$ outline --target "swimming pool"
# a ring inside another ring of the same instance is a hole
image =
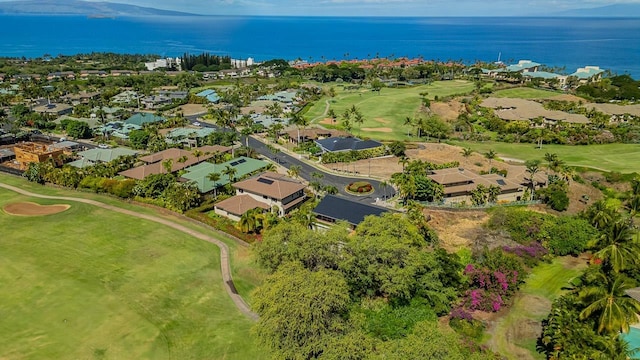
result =
[[[622,337],[628,342],[631,349],[635,349],[640,348],[640,329],[632,326],[628,334],[622,334]],[[633,357],[633,359],[640,359],[640,351],[636,353],[635,353]]]

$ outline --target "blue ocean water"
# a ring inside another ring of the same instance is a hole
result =
[[[316,61],[349,58],[397,57],[402,56],[444,60],[461,60],[469,64],[477,60],[496,61],[499,54],[504,62],[530,59],[551,67],[565,67],[567,74],[584,65],[597,65],[618,74],[629,73],[636,78],[640,77],[640,18],[391,18],[369,17],[251,17],[231,16],[115,18],[89,18],[82,16],[29,16],[1,15],[0,56],[16,56],[37,57],[47,53],[53,55],[98,52],[137,53],[152,53],[164,56],[178,56],[185,52],[195,53],[206,52],[240,58],[252,57],[259,61],[275,58],[312,60]]]

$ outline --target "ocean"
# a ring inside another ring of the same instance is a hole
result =
[[[319,17],[252,17],[236,16],[142,17],[92,18],[81,16],[34,16],[0,15],[3,30],[0,34],[0,56],[23,57],[39,57],[45,54],[51,55],[102,52],[157,54],[164,57],[181,56],[184,52],[195,53],[207,52],[239,59],[253,58],[260,61],[276,58],[291,60],[323,61],[335,59],[362,59],[378,57],[420,57],[437,60],[460,60],[468,64],[477,60],[489,62],[500,60],[506,63],[516,62],[520,59],[529,59],[568,73],[586,65],[596,65],[618,74],[627,73],[640,79],[640,18],[508,18],[503,17],[451,18]]]

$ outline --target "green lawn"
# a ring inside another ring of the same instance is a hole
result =
[[[532,334],[530,330],[535,330],[532,324],[539,322],[546,317],[550,308],[552,301],[562,294],[562,289],[574,278],[580,274],[586,265],[580,263],[576,264],[572,257],[555,258],[551,264],[542,264],[533,269],[519,293],[514,299],[513,304],[505,315],[498,319],[492,332],[490,341],[494,350],[510,359],[520,358],[516,347],[527,349],[535,359],[545,359],[542,355],[537,353],[535,349],[537,334]]]
[[[546,90],[532,88],[526,87],[521,87],[517,88],[514,88],[495,91],[491,96],[495,97],[504,98],[515,98],[532,99],[547,98],[561,95],[561,92]]]
[[[261,358],[266,355],[257,349],[250,333],[251,322],[238,311],[223,288],[220,271],[219,250],[215,245],[190,237],[170,228],[84,204],[68,202],[72,207],[63,213],[41,217],[16,217],[0,212],[0,264],[0,317],[3,325],[0,329],[0,358],[15,359],[116,359],[127,358],[144,359]],[[244,248],[233,246],[232,251],[233,276],[243,284],[244,292],[249,292],[259,276]],[[20,179],[2,175],[0,181],[19,185],[27,190],[43,193],[75,196],[79,194],[25,183]],[[42,204],[65,203],[60,201],[28,198],[0,188],[0,206],[14,201],[31,201]],[[127,204],[122,206],[157,215],[154,210]],[[105,202],[121,203],[116,200],[89,194],[83,194]]]
[[[344,111],[354,105],[361,111],[365,119],[364,124],[354,124],[352,131],[355,135],[382,140],[402,140],[407,139],[407,131],[409,127],[404,125],[405,118],[414,116],[420,105],[420,93],[427,92],[430,99],[456,94],[468,93],[474,89],[474,84],[470,82],[461,80],[441,81],[426,85],[402,88],[383,88],[379,94],[365,87],[360,90],[345,90],[343,86],[334,83],[330,84],[323,84],[324,88],[333,87],[336,91],[336,96],[332,99],[325,96],[320,99],[309,109],[305,115],[313,123],[318,123],[326,117],[327,101],[338,116],[338,125],[341,121],[341,116]],[[388,128],[387,132],[371,130],[360,130],[360,128],[379,129],[384,130]],[[330,128],[332,124],[322,124]]]
[[[485,153],[492,149],[497,152],[498,156],[506,157],[523,160],[543,159],[546,152],[557,153],[559,157],[569,165],[576,166],[588,167],[605,171],[617,171],[623,173],[640,172],[640,145],[634,144],[612,144],[577,146],[565,145],[543,145],[542,149],[538,149],[535,144],[524,144],[493,142],[468,142],[452,141],[451,144],[465,147],[469,147],[475,151],[481,153]]]

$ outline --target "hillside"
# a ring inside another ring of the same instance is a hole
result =
[[[66,15],[116,16],[193,16],[194,14],[130,5],[106,2],[90,2],[78,0],[61,1],[53,0],[28,0],[24,1],[16,1],[0,2],[0,14]]]

